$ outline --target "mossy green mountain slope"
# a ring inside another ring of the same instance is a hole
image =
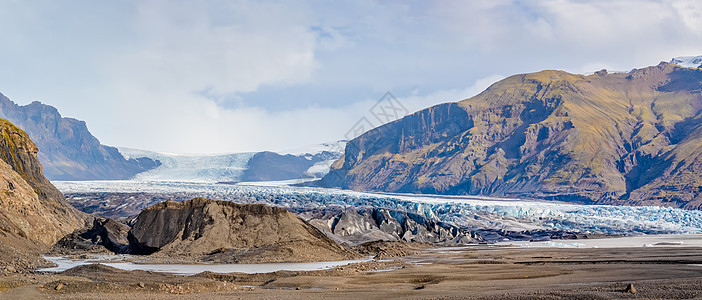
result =
[[[702,69],[681,67],[673,64],[663,63],[655,66],[634,70],[628,73],[608,73],[604,70],[588,76],[571,74],[561,71],[546,71],[512,76],[496,83],[477,96],[455,103],[442,104],[418,112],[370,131],[348,143],[344,156],[332,166],[332,170],[324,179],[324,184],[359,190],[449,194],[463,194],[542,198],[590,203],[649,205],[664,205],[689,208],[700,208],[702,204],[702,86]]]

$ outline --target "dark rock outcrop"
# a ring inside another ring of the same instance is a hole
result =
[[[35,255],[45,250],[65,235],[84,226],[86,216],[67,204],[62,194],[43,176],[42,167],[37,158],[37,147],[30,139],[26,133],[6,120],[0,118],[0,262]]]
[[[129,179],[138,173],[158,166],[159,162],[146,158],[127,160],[120,154],[116,148],[103,145],[88,131],[85,122],[70,118],[63,118],[55,107],[36,102],[22,106],[16,104],[0,93],[0,118],[5,118],[24,130],[36,144],[39,150],[38,157],[44,167],[45,176],[52,180],[90,180]]]
[[[285,209],[258,204],[249,204],[243,205],[225,201],[218,201],[200,198],[179,202],[167,201],[152,206],[141,212],[129,233],[128,239],[133,253],[161,256],[181,256],[196,257],[223,262],[272,262],[321,261],[347,259],[356,256],[335,243],[315,228]]]
[[[428,219],[416,214],[379,208],[349,208],[345,209],[330,209],[318,211],[301,212],[300,216],[335,240],[352,246],[375,241],[396,241],[454,245],[461,244],[476,243],[482,241],[480,237],[469,231],[447,224]]]
[[[512,76],[496,83],[475,97],[455,103],[437,105],[369,131],[348,143],[343,157],[333,164],[332,170],[322,181],[328,186],[371,191],[483,195],[562,200],[583,203],[630,205],[660,205],[698,209],[702,204],[702,69],[681,67],[673,64],[662,63],[655,66],[624,73],[609,73],[601,71],[589,76],[571,74],[560,71],[547,71]]]
[[[64,254],[76,252],[80,253],[91,252],[102,252],[125,253],[129,251],[127,235],[130,227],[108,218],[95,218],[91,226],[74,232],[64,237],[53,246],[51,252],[55,253]]]
[[[316,154],[298,155],[293,155],[289,154],[285,155],[267,151],[263,151],[255,154],[248,162],[247,168],[243,173],[241,181],[267,181],[297,179],[307,177],[312,177],[316,174],[305,174],[306,171],[315,164],[327,160],[339,158],[339,154],[325,151]]]

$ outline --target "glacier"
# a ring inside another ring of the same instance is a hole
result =
[[[54,181],[54,185],[68,197],[78,198],[87,193],[126,193],[159,194],[164,198],[185,200],[194,197],[202,197],[246,203],[260,203],[283,207],[298,213],[337,206],[342,208],[359,207],[382,208],[413,213],[435,220],[471,230],[483,229],[517,231],[538,230],[558,230],[588,234],[632,235],[647,234],[667,234],[676,233],[685,234],[702,233],[702,211],[650,206],[634,206],[582,205],[556,202],[475,196],[453,196],[373,193],[333,189],[256,184],[218,184],[214,183],[146,181]]]
[[[140,181],[177,181],[204,182],[233,181],[238,181],[246,169],[248,162],[256,152],[224,154],[179,154],[161,153],[143,150],[124,148],[117,148],[126,159],[146,157],[158,161],[162,164],[156,168],[137,174],[133,179]]]
[[[163,153],[122,147],[118,147],[118,151],[127,159],[148,158],[161,163],[158,167],[135,175],[131,180],[145,181],[196,182],[235,182],[247,180],[245,172],[251,167],[250,163],[255,155],[263,152],[226,153],[222,154],[185,154]],[[286,168],[285,163],[295,163],[295,158],[301,157],[310,161],[309,167],[292,176],[280,179],[320,178],[328,173],[332,163],[342,155],[347,141],[325,143],[287,150],[276,153],[283,159],[276,162],[284,166],[271,163],[265,167],[274,171],[276,167]],[[289,157],[284,155],[293,155]]]

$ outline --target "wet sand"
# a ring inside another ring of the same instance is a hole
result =
[[[0,277],[0,299],[25,299],[38,298],[61,299],[166,299],[177,295],[178,299],[284,298],[303,299],[355,298],[374,299],[436,298],[443,299],[605,299],[620,298],[681,299],[702,297],[702,248],[697,247],[575,248],[523,248],[488,246],[479,247],[428,249],[416,255],[354,264],[323,271],[285,271],[263,274],[222,274],[206,273],[190,276],[173,275],[142,271],[125,271],[97,265],[84,266],[58,274],[13,274]],[[630,282],[637,288],[637,294],[628,294],[623,291]]]

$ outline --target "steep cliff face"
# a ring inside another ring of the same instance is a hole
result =
[[[84,215],[66,203],[61,193],[43,176],[42,167],[37,158],[37,147],[29,138],[27,134],[7,120],[0,119],[0,255],[0,260],[11,259],[26,251],[34,252],[46,249],[62,237],[85,225]]]
[[[630,204],[652,204],[691,208],[699,208],[702,204],[700,186],[702,178],[702,131],[700,127],[702,106],[702,69],[681,67],[673,64],[662,63],[655,66],[624,73],[609,74],[604,70],[589,76],[575,75],[560,71],[547,71],[513,76],[496,83],[479,95],[461,102],[438,105],[370,131],[349,143],[343,158],[336,162],[324,180],[328,185],[363,190],[451,194],[470,194],[548,198],[589,203]]]
[[[158,163],[149,159],[127,160],[120,154],[116,148],[102,145],[88,130],[85,122],[69,118],[63,118],[54,107],[35,102],[24,106],[19,106],[0,93],[0,118],[5,118],[26,131],[39,148],[39,159],[43,164],[46,177],[52,180],[90,180],[113,179],[128,179],[140,172],[156,167]]]
[[[257,204],[242,205],[226,201],[217,201],[201,198],[197,198],[181,202],[166,201],[152,206],[141,212],[129,233],[130,245],[135,253],[175,256],[204,257],[218,261],[241,262],[277,262],[337,260],[351,258],[355,256],[335,243],[318,230],[285,209]]]

